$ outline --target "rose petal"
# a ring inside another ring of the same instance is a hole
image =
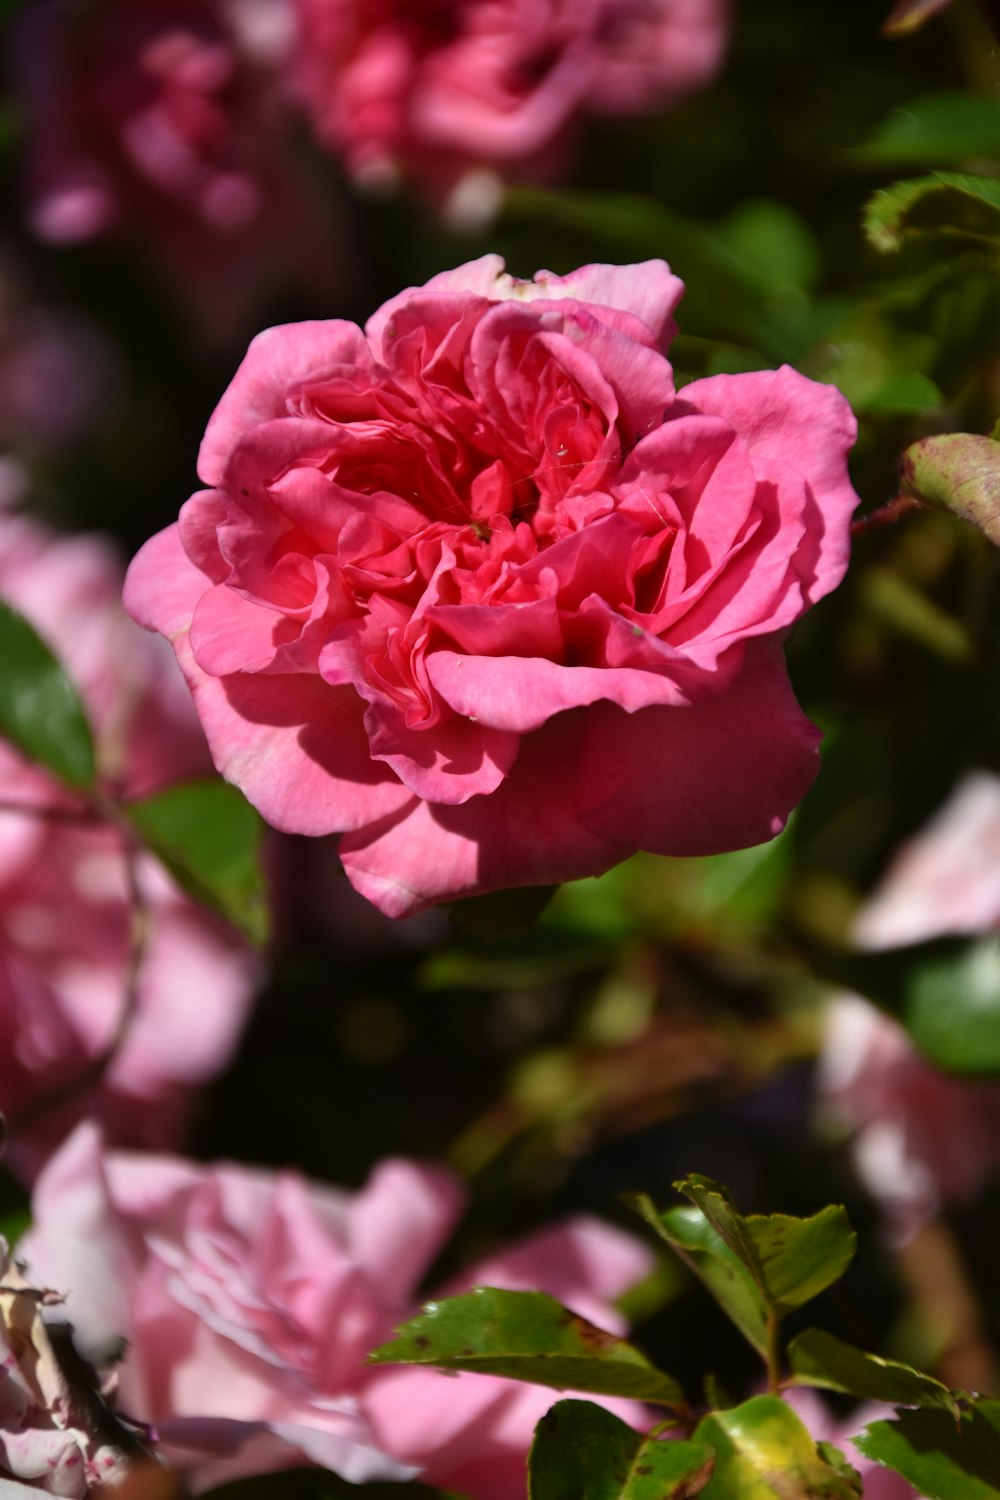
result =
[[[856,438],[857,424],[848,402],[835,387],[816,383],[786,365],[776,370],[717,376],[690,383],[681,394],[682,405],[726,419],[747,441],[751,453],[783,460],[806,480],[813,502],[809,508],[805,544],[796,553],[805,599],[811,604],[835,587],[845,572],[849,558],[849,519],[858,502],[847,471],[847,455]]]
[[[776,835],[817,774],[819,733],[803,715],[793,695],[778,643],[752,641],[745,652],[743,668],[725,693],[679,708],[648,708],[630,716],[617,707],[601,704],[588,711],[577,771],[581,822],[604,837],[654,853],[692,856],[751,846]]]
[[[629,846],[584,826],[576,814],[574,781],[564,769],[574,762],[589,710],[561,715],[524,740],[518,760],[506,781],[489,797],[474,798],[460,807],[435,807],[417,800],[401,813],[347,835],[341,840],[341,858],[351,883],[389,917],[407,916],[436,902],[510,886],[544,884],[600,873],[627,857]]]

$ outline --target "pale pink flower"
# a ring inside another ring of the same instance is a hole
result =
[[[363,1357],[414,1311],[414,1291],[454,1224],[462,1194],[442,1169],[401,1160],[382,1161],[359,1192],[349,1193],[307,1182],[293,1172],[274,1173],[233,1165],[200,1166],[174,1158],[104,1151],[94,1128],[82,1125],[40,1176],[33,1200],[34,1227],[19,1247],[35,1280],[67,1289],[66,1311],[84,1351],[98,1352],[122,1336],[129,1342],[120,1377],[119,1410],[156,1426],[164,1454],[187,1471],[196,1493],[230,1476],[316,1462],[356,1482],[426,1469],[484,1500],[497,1493],[489,1474],[521,1476],[510,1496],[523,1491],[524,1462],[535,1421],[558,1393],[486,1377],[372,1369]],[[651,1253],[632,1237],[587,1219],[576,1219],[476,1268],[463,1279],[517,1287],[536,1286],[563,1296],[574,1309],[617,1327],[609,1301],[651,1270]],[[628,1417],[643,1419],[635,1403],[608,1403]]]
[[[941,808],[916,837],[902,846],[875,892],[867,899],[856,920],[855,935],[863,948],[878,949],[902,946],[949,934],[974,934],[1000,930],[1000,778],[986,771],[967,774]]]
[[[861,1181],[883,1209],[891,1236],[903,1242],[943,1208],[968,1206],[1000,1170],[1000,1086],[992,1082],[958,1079],[936,1069],[917,1052],[902,1026],[857,996],[839,996],[830,1007],[818,1078],[822,1111],[841,1129],[851,1132],[851,1156]],[[1000,779],[984,771],[968,775],[921,832],[898,851],[883,880],[858,912],[854,933],[863,949],[887,949],[946,935],[988,933],[1000,930]]]
[[[432,0],[418,7],[405,0],[295,0],[299,24],[299,73],[303,95],[321,139],[345,158],[349,170],[361,181],[378,185],[405,176],[439,199],[448,197],[459,218],[479,203],[487,216],[503,179],[548,178],[566,170],[582,119],[588,115],[642,115],[671,105],[712,78],[721,60],[728,31],[728,0]]]
[[[132,562],[124,597],[135,618],[171,639],[191,686],[217,765],[280,830],[314,835],[342,831],[341,856],[352,884],[391,917],[456,896],[595,875],[640,849],[675,855],[705,854],[761,842],[777,832],[816,774],[818,736],[793,699],[781,648],[786,627],[840,580],[847,562],[853,495],[845,464],[855,425],[844,398],[788,369],[700,380],[676,394],[665,348],[681,286],[661,261],[517,281],[490,255],[390,300],[362,330],[341,320],[285,326],[259,335],[210,421],[198,462],[206,486]]]
[[[31,812],[80,806],[49,775],[0,742],[4,801],[26,811],[0,810],[0,1107],[15,1126],[11,1161],[26,1174],[88,1109],[105,1121],[116,1140],[164,1145],[178,1141],[197,1086],[211,1078],[231,1056],[250,1003],[258,966],[233,932],[183,896],[151,857],[140,857],[135,871],[150,913],[150,933],[140,972],[135,1018],[104,1077],[18,1130],[18,1124],[39,1102],[81,1077],[114,1037],[125,998],[125,977],[130,944],[130,898],[122,836],[108,825],[61,822]],[[119,605],[121,567],[109,544],[96,537],[58,537],[38,522],[0,511],[0,596],[26,615],[64,663],[86,702],[97,736],[102,776],[122,792],[137,796],[210,769],[204,741],[173,661],[130,622]]]
[[[135,245],[149,258],[188,308],[198,335],[219,342],[240,334],[256,306],[291,286],[310,286],[316,295],[336,295],[345,258],[329,203],[298,148],[279,82],[293,32],[288,0],[95,0],[80,9],[54,0],[32,0],[17,18],[14,53],[27,130],[26,178],[32,227],[50,243],[75,243],[110,234]]]

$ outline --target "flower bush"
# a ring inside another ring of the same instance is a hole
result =
[[[81,1348],[97,1357],[124,1337],[129,1345],[120,1374],[119,1407],[130,1416],[154,1424],[164,1454],[187,1471],[196,1492],[229,1477],[316,1462],[356,1482],[426,1470],[478,1500],[493,1500],[513,1476],[521,1484],[534,1422],[557,1397],[555,1392],[477,1375],[445,1379],[436,1371],[387,1372],[366,1368],[363,1356],[411,1313],[415,1289],[457,1218],[462,1195],[444,1170],[399,1159],[383,1161],[355,1195],[307,1182],[293,1172],[276,1174],[234,1165],[200,1166],[176,1158],[105,1151],[95,1128],[83,1124],[48,1165],[34,1190],[32,1230],[18,1247],[37,1282],[70,1289],[65,1308]],[[616,1230],[582,1217],[534,1238],[470,1271],[463,1281],[556,1290],[575,1310],[618,1328],[609,1300],[650,1272],[653,1257],[641,1243]],[[608,1400],[620,1413],[642,1417],[636,1403]]]
[[[392,299],[361,329],[340,320],[275,327],[256,339],[208,425],[198,464],[204,484],[173,525],[146,544],[130,568],[125,602],[136,619],[170,637],[189,681],[217,765],[279,829],[310,834],[342,831],[341,856],[351,882],[386,913],[399,917],[449,897],[597,874],[636,850],[697,855],[758,843],[777,832],[816,774],[818,735],[795,703],[781,653],[785,628],[839,581],[848,560],[848,519],[856,501],[844,463],[855,425],[844,398],[788,369],[698,380],[677,394],[665,352],[682,286],[662,261],[517,281],[490,255]]]
[[[137,856],[135,873],[149,914],[149,931],[138,979],[135,1014],[106,1070],[77,1090],[115,1035],[125,1002],[134,905],[120,830],[82,814],[79,801],[5,743],[0,746],[5,805],[0,811],[0,1024],[8,1041],[0,1053],[0,1103],[13,1128],[12,1162],[28,1175],[83,1112],[96,1113],[116,1140],[162,1146],[178,1142],[195,1087],[219,1071],[232,1052],[249,1008],[259,966],[233,932],[181,894],[154,859]],[[110,545],[96,537],[60,538],[39,523],[0,511],[0,597],[26,615],[65,661],[96,725],[100,768],[107,784],[135,797],[207,769],[207,749],[172,659],[132,625],[119,605],[121,567]]]
[[[471,0],[415,7],[395,1],[374,5],[325,0],[295,0],[299,26],[299,72],[303,96],[322,139],[344,157],[350,171],[363,182],[386,183],[404,175],[438,198],[451,194],[458,213],[491,204],[491,179],[553,176],[566,166],[574,137],[585,114],[629,115],[653,112],[709,81],[719,65],[727,38],[727,0],[592,0],[534,5],[523,0]]]

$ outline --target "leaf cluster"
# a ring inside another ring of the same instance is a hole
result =
[[[374,1365],[396,1363],[519,1379],[556,1389],[644,1401],[664,1409],[666,1416],[644,1433],[602,1407],[573,1397],[556,1403],[538,1425],[529,1461],[529,1500],[787,1500],[854,1500],[861,1492],[860,1478],[842,1452],[810,1435],[784,1394],[796,1387],[815,1387],[896,1407],[894,1414],[870,1424],[856,1445],[866,1457],[895,1470],[931,1500],[991,1500],[1000,1495],[1000,1404],[953,1393],[943,1383],[911,1366],[866,1352],[816,1327],[784,1340],[783,1322],[841,1278],[855,1253],[855,1237],[843,1207],[831,1206],[809,1218],[740,1214],[724,1186],[695,1173],[675,1184],[688,1202],[661,1209],[642,1194],[632,1204],[665,1244],[689,1267],[764,1361],[768,1391],[732,1406],[712,1391],[707,1405],[695,1406],[672,1375],[655,1367],[635,1345],[604,1331],[541,1293],[484,1288],[429,1304],[369,1357]]]

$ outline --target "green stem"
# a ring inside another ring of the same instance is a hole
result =
[[[781,1352],[779,1336],[780,1324],[780,1317],[775,1307],[769,1304],[767,1309],[766,1322],[767,1347],[765,1357],[767,1372],[767,1385],[768,1393],[773,1395],[780,1394],[783,1382]]]

